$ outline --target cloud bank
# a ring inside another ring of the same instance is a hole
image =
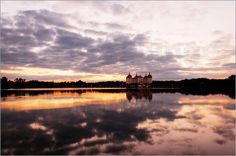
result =
[[[234,44],[235,38],[232,34],[223,32],[219,30],[212,30],[211,34],[214,38],[207,43],[201,44],[195,41],[189,42],[183,42],[179,41],[175,43],[164,39],[152,39],[152,34],[141,31],[129,31],[132,25],[126,25],[123,23],[106,20],[101,22],[86,20],[87,18],[78,19],[73,17],[76,14],[71,14],[43,9],[38,10],[23,10],[14,15],[4,15],[1,20],[2,27],[1,30],[1,54],[2,74],[13,78],[19,75],[31,79],[48,79],[53,77],[55,79],[70,79],[70,77],[86,80],[86,76],[101,75],[105,81],[107,75],[115,75],[118,77],[112,79],[124,80],[121,78],[129,72],[141,74],[152,72],[154,79],[171,80],[196,77],[211,77],[216,78],[228,76],[233,72],[235,63],[234,60],[235,46]],[[134,13],[124,5],[116,4],[105,6],[98,2],[92,7],[96,7],[101,13],[101,8],[106,8],[108,16],[111,14],[125,17]],[[51,70],[62,70],[63,75],[54,74],[42,77],[44,69]],[[27,67],[29,69],[36,69],[39,71],[32,74],[26,71]],[[13,72],[19,69],[19,73]]]

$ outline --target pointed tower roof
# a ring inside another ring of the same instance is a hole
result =
[[[152,76],[149,72],[148,77],[148,78],[152,78]]]
[[[148,78],[147,74],[145,74],[144,78]]]
[[[132,76],[130,75],[130,71],[126,78],[132,78]]]

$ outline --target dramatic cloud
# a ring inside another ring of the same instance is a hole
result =
[[[30,10],[31,3],[27,9],[19,8],[12,14],[8,14],[8,8],[4,8],[4,13],[1,19],[1,54],[2,70],[3,75],[10,75],[10,78],[14,78],[19,75],[29,78],[31,74],[26,70],[31,68],[40,69],[33,75],[31,79],[40,79],[44,70],[62,70],[63,75],[54,75],[56,79],[68,79],[70,76],[77,79],[81,78],[86,80],[86,76],[99,75],[105,80],[108,75],[115,75],[119,77],[113,79],[121,80],[129,72],[143,74],[151,72],[155,79],[178,79],[205,76],[203,77],[221,78],[228,77],[233,71],[234,65],[235,41],[235,37],[232,32],[225,32],[225,29],[215,28],[208,33],[207,37],[201,42],[193,30],[191,38],[187,29],[184,33],[184,31],[174,27],[171,35],[163,36],[164,33],[168,34],[169,28],[168,21],[172,19],[176,16],[184,16],[183,21],[192,21],[186,16],[195,16],[196,20],[200,20],[198,16],[208,13],[204,11],[200,11],[193,5],[179,5],[174,9],[173,5],[168,6],[163,3],[154,3],[159,10],[147,3],[143,4],[144,8],[139,11],[135,11],[141,4],[130,7],[133,3],[129,2],[116,3],[110,2],[106,5],[102,2],[84,2],[80,5],[76,2],[72,2],[67,5],[71,7],[73,11],[65,9],[65,11],[56,11],[53,7],[45,9],[37,8]],[[161,22],[167,22],[167,31],[163,30],[163,23],[159,25],[154,16],[156,9]],[[63,2],[49,5],[59,7],[66,4]],[[12,70],[22,68],[21,73],[18,74]],[[186,8],[184,12],[179,12],[179,8]],[[185,35],[182,40],[178,40],[180,35]],[[78,6],[79,10],[74,10],[73,5]],[[150,21],[144,18],[151,16]],[[93,8],[94,12],[87,11]],[[192,25],[192,22],[183,24]],[[9,3],[4,3],[6,7]],[[149,8],[151,12],[146,12]],[[206,32],[207,28],[201,32]],[[152,22],[153,26],[149,27]],[[114,18],[110,18],[111,14]],[[176,34],[172,34],[176,30]]]

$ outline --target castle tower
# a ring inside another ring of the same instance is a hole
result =
[[[132,76],[130,75],[130,71],[126,78],[126,84],[131,84],[132,82]]]
[[[148,84],[151,84],[152,82],[152,75],[149,73],[148,77],[147,75],[148,79]]]

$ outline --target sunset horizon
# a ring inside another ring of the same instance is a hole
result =
[[[235,111],[236,105],[235,83],[236,77],[235,32],[236,23],[235,0],[200,1],[166,1],[162,0],[152,1],[135,1],[99,0],[95,1],[79,0],[38,0],[34,1],[26,0],[1,0],[1,30],[0,34],[1,88],[1,155],[145,155],[235,155],[236,117]]]
[[[51,79],[49,80],[27,79],[24,78],[19,76],[14,78],[10,79],[7,77],[3,75],[2,74],[2,78],[5,77],[10,81],[15,81],[16,79],[20,79],[20,78],[25,80],[26,81],[37,81],[50,82],[54,82],[58,83],[63,82],[72,82],[81,81],[91,83],[104,82],[115,81],[113,82],[118,81],[124,82],[126,81],[125,78],[127,75],[121,75],[121,78],[119,79],[103,79],[99,80],[87,79],[73,79],[75,80],[71,79],[65,79],[61,80],[55,79],[57,80]],[[234,76],[236,74],[232,74],[225,77],[219,78],[200,77],[186,78],[174,80],[174,79],[165,80],[165,79],[162,80],[153,78],[153,81],[179,81],[187,79],[191,80],[192,79],[202,79],[202,78],[211,80],[212,79],[219,80],[223,80],[229,78],[230,76]],[[133,76],[135,76],[134,74]]]

